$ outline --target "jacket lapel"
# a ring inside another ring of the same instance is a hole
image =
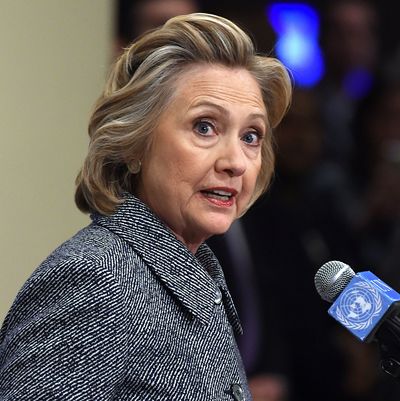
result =
[[[94,222],[109,229],[121,237],[131,245],[135,251],[182,305],[188,311],[204,325],[208,324],[213,312],[216,286],[220,287],[223,294],[226,311],[231,324],[237,333],[242,333],[240,322],[230,294],[227,288],[221,267],[213,254],[206,244],[203,244],[194,256],[175,236],[158,217],[153,214],[148,207],[132,195],[128,195],[124,202],[112,216],[104,216],[93,213],[92,218]]]
[[[242,335],[243,331],[238,314],[230,293],[227,287],[223,271],[218,261],[213,253],[209,247],[205,244],[201,245],[201,246],[196,254],[196,256],[199,260],[203,266],[205,266],[209,274],[220,289],[222,293],[223,297],[223,303],[229,320],[231,325],[236,333]]]

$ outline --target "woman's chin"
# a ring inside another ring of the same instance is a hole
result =
[[[207,230],[209,233],[209,237],[216,235],[220,235],[223,234],[228,231],[234,220],[234,219],[224,216],[224,218],[215,218],[208,222],[207,226]]]

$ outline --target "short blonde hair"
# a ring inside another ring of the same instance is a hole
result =
[[[149,31],[137,39],[120,57],[113,66],[103,92],[95,105],[89,124],[89,132],[90,140],[88,152],[82,168],[76,179],[75,203],[82,212],[97,212],[110,215],[123,200],[125,192],[135,193],[136,174],[131,172],[129,166],[142,159],[150,143],[153,132],[163,111],[169,103],[173,95],[176,81],[182,71],[189,66],[198,63],[217,64],[233,68],[245,68],[253,75],[260,87],[267,112],[270,131],[278,125],[290,103],[292,87],[286,68],[275,58],[257,55],[252,41],[248,35],[232,22],[222,17],[201,13],[196,13],[172,18],[159,28]],[[268,135],[262,146],[262,165],[250,205],[265,191],[269,184],[274,168],[274,154],[272,146],[272,135]]]

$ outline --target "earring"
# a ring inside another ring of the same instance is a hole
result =
[[[132,162],[133,163],[128,165],[128,169],[130,172],[130,173],[134,175],[139,173],[141,169],[141,162],[140,160],[136,160]]]

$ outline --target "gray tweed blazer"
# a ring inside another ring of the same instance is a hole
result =
[[[55,250],[36,270],[22,288],[5,320],[0,333],[0,401],[49,400],[133,400],[251,400],[244,371],[234,335],[241,332],[240,324],[219,263],[205,243],[194,256],[186,248],[147,207],[131,195],[111,217],[93,215],[91,224]]]

